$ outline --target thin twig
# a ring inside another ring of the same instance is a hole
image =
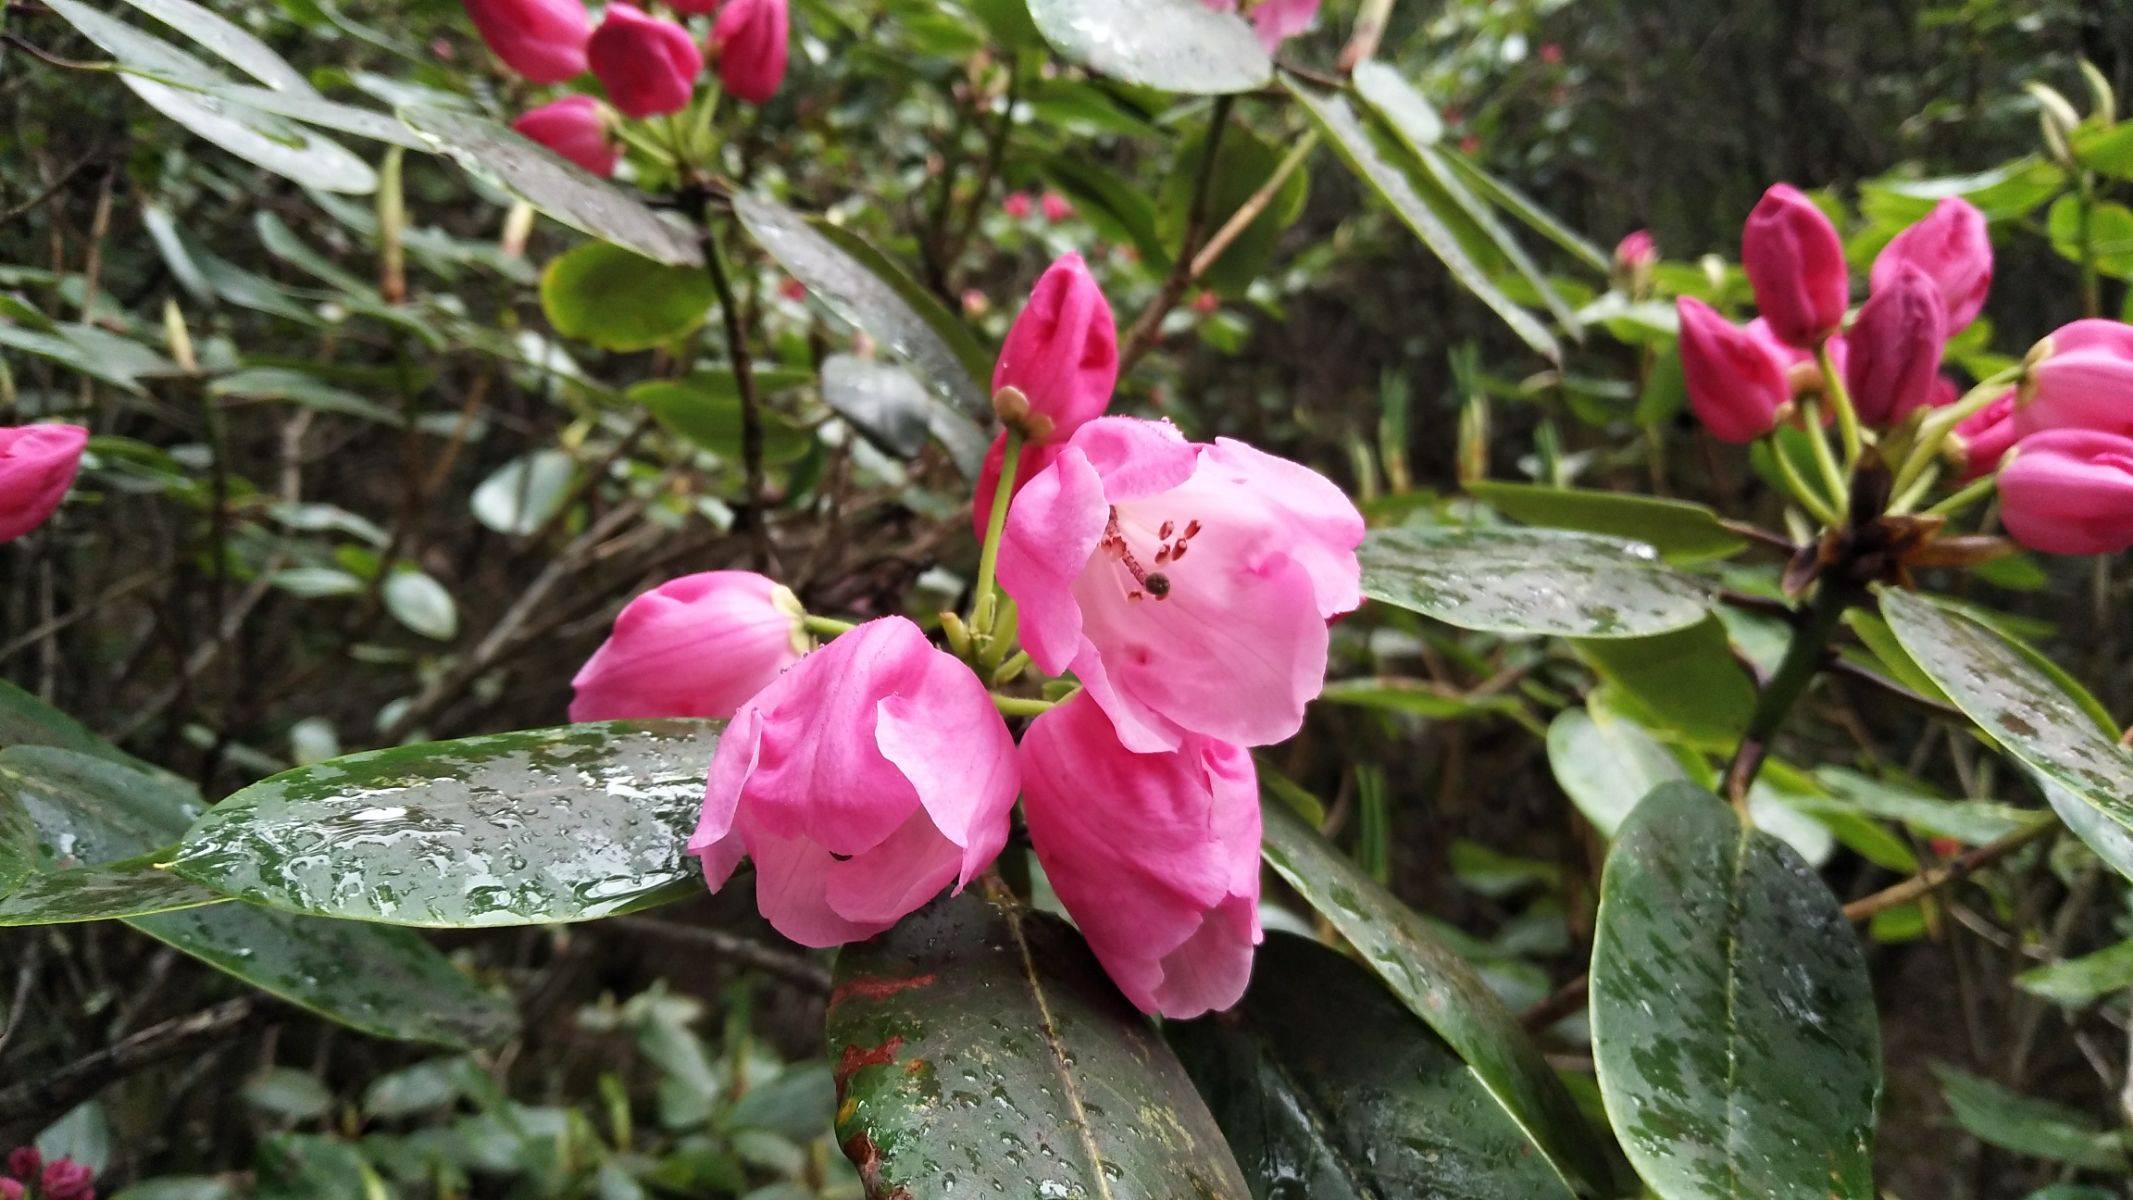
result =
[[[722,325],[727,343],[729,363],[734,374],[741,407],[741,436],[744,477],[745,503],[738,514],[751,538],[757,570],[772,570],[775,565],[764,502],[764,432],[745,330],[714,230],[707,221],[702,239],[706,266],[719,302]]]
[[[1189,210],[1188,220],[1174,265],[1156,295],[1137,318],[1122,341],[1119,359],[1119,374],[1124,377],[1155,343],[1161,324],[1180,299],[1193,276],[1193,263],[1205,224],[1214,170],[1234,98],[1226,95],[1216,99],[1210,116],[1209,131]]]
[[[255,1000],[249,996],[233,999],[204,1010],[157,1024],[61,1067],[0,1091],[0,1124],[65,1112],[127,1075],[197,1048],[200,1044],[218,1040],[238,1030],[256,1014]]]
[[[825,995],[830,991],[831,975],[822,964],[809,957],[718,929],[644,917],[615,918],[614,925],[621,929],[700,947],[747,967],[776,977],[812,993]]]

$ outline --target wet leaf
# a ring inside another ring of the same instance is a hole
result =
[[[573,228],[670,266],[702,266],[702,251],[691,231],[662,217],[635,196],[595,176],[515,132],[473,114],[433,107],[415,106],[401,110],[401,118],[439,152],[449,155],[466,170],[489,176],[545,214]]]
[[[1468,491],[1511,519],[1524,524],[1582,531],[1644,543],[1672,562],[1693,562],[1729,556],[1747,545],[1746,539],[1728,530],[1711,508],[1685,501],[1621,493],[1499,481],[1483,481],[1469,485]]]
[[[0,901],[0,927],[59,924],[127,918],[220,904],[226,897],[160,867],[170,854],[162,850],[115,862],[31,874]]]
[[[974,475],[987,441],[977,422],[991,422],[989,379],[992,358],[953,315],[891,260],[853,233],[825,221],[810,220],[766,198],[742,194],[734,199],[734,212],[757,243],[838,316],[873,337],[886,352],[904,364],[947,409],[933,417],[933,428],[967,473]]]
[[[2079,957],[2060,960],[2020,973],[2015,982],[2025,990],[2069,1006],[2082,1006],[2133,987],[2133,939]]]
[[[1880,1082],[1878,1027],[1863,954],[1837,900],[1798,855],[1768,834],[1743,828],[1723,801],[1694,785],[1669,784],[1647,796],[1623,825],[1606,863],[1591,972],[1591,1026],[1595,1065],[1608,1115],[1639,1174],[1664,1200],[1702,1200],[1714,1196],[1770,1197],[1774,1200],[1869,1200],[1873,1195],[1871,1143]]]
[[[1178,93],[1215,94],[1248,91],[1267,83],[1273,66],[1248,22],[1238,15],[1213,11],[1200,0],[1029,0],[1029,12],[1041,34],[1062,57],[1112,78]]]
[[[1888,589],[1881,596],[1882,614],[1913,661],[1996,743],[2124,831],[2133,833],[2133,758],[2099,722],[2091,702],[2069,689],[2059,673],[2034,654],[1973,620],[1923,597]]]
[[[301,95],[316,94],[303,75],[255,35],[192,0],[126,0],[132,6],[181,33],[270,88]]]
[[[209,811],[183,838],[175,865],[178,873],[240,899],[308,914],[420,926],[467,927],[577,921],[624,912],[684,893],[697,868],[682,847],[701,807],[703,782],[716,739],[714,722],[678,720],[592,724],[404,746],[358,754],[282,773],[239,791]]]
[[[883,449],[901,458],[912,458],[923,449],[928,436],[929,414],[936,405],[921,383],[901,368],[847,354],[834,354],[824,361],[822,369],[822,395],[827,404]]]
[[[383,600],[388,611],[405,627],[425,637],[446,642],[457,635],[458,617],[456,605],[450,593],[433,577],[414,569],[397,569],[390,574],[383,587]]]
[[[2014,1092],[1996,1083],[1944,1064],[1934,1066],[1952,1113],[1963,1128],[1987,1143],[2022,1154],[2096,1170],[2125,1171],[2133,1161],[2124,1130],[2105,1130],[2087,1114],[2073,1108]]]
[[[1060,920],[970,894],[937,900],[881,936],[840,951],[827,1021],[838,1096],[836,1135],[874,1198],[994,1194],[1098,1200],[1246,1200],[1248,1190],[1216,1126],[1178,1062],[1146,1021],[1118,994],[1078,935]]]
[[[531,535],[545,526],[569,498],[577,470],[576,462],[566,451],[550,448],[533,451],[502,465],[473,490],[470,500],[471,513],[484,525],[500,533],[520,537]]]
[[[676,380],[648,380],[634,385],[626,392],[630,401],[645,406],[666,429],[733,464],[743,459],[742,408],[736,377],[729,371],[704,371]],[[814,435],[766,406],[760,410],[763,438],[763,462],[773,466],[790,464],[804,458],[815,443]],[[759,390],[764,386],[765,374],[758,372],[755,378]]]
[[[1713,617],[1688,627],[1640,638],[1577,639],[1577,653],[1595,668],[1605,682],[1608,704],[1653,728],[1709,750],[1729,752],[1750,718],[1756,700],[1755,683],[1733,654],[1726,627]]]
[[[1706,585],[1665,565],[1651,548],[1640,543],[1569,531],[1501,528],[1395,528],[1372,531],[1361,548],[1364,593],[1371,598],[1417,611],[1455,625],[1490,632],[1601,638],[1641,637],[1687,627],[1702,621],[1712,601]]]
[[[1342,95],[1321,93],[1284,75],[1284,82],[1313,118],[1355,175],[1380,196],[1451,274],[1456,282],[1490,307],[1534,351],[1551,360],[1560,360],[1560,344],[1541,322],[1503,292],[1469,254],[1411,176],[1405,147],[1397,146]]]
[[[25,807],[0,777],[0,898],[5,896],[36,868],[38,851],[36,830]]]
[[[1560,1176],[1576,1190],[1610,1195],[1611,1168],[1604,1147],[1536,1046],[1471,965],[1447,946],[1418,915],[1369,877],[1282,804],[1263,804],[1264,860],[1348,940],[1405,1005],[1450,1046]]]
[[[1300,217],[1309,195],[1308,171],[1293,169],[1271,200],[1195,282],[1200,286],[1227,294],[1241,294],[1263,273],[1283,232]],[[1242,125],[1222,132],[1205,201],[1204,229],[1221,229],[1274,175],[1289,149],[1268,142]],[[1167,246],[1182,245],[1206,161],[1206,133],[1194,133],[1181,144],[1159,191],[1157,238]]]
[[[1352,959],[1299,937],[1272,933],[1259,951],[1251,987],[1239,1007],[1217,1017],[1166,1025],[1165,1034],[1201,1091],[1258,1196],[1292,1196],[1328,1200],[1453,1196],[1466,1200],[1539,1200],[1572,1195],[1459,1057]]]
[[[1600,835],[1611,838],[1639,801],[1662,783],[1685,780],[1687,776],[1680,760],[1642,726],[1611,714],[1566,708],[1549,725],[1546,742],[1548,758],[1558,784]]]

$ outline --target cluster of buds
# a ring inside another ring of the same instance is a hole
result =
[[[944,650],[901,615],[852,624],[807,615],[790,592],[760,574],[724,570],[677,579],[633,600],[575,681],[574,721],[677,714],[729,718],[709,772],[701,823],[689,844],[714,891],[751,859],[758,907],[777,930],[805,945],[830,946],[878,934],[946,888],[966,886],[1003,851],[1018,798],[1038,865],[1123,993],[1144,1011],[1182,1018],[1232,1005],[1243,991],[1259,939],[1259,806],[1251,748],[1293,736],[1323,685],[1331,619],[1358,606],[1361,517],[1339,488],[1310,470],[1229,439],[1195,444],[1167,423],[1107,415],[1120,366],[1113,310],[1079,256],[1067,255],[1045,272],[1009,332],[992,381],[1002,426],[974,495],[973,520],[983,540],[972,615],[943,614]],[[998,693],[1033,668],[1055,679],[1046,698]],[[1007,721],[1029,717],[1017,740]]]
[[[1821,421],[1836,420],[1855,464],[1861,438],[1874,442],[1877,468],[1892,471],[1884,496],[1899,517],[1923,493],[1937,457],[1971,485],[1926,513],[1928,526],[1985,492],[1997,490],[2001,522],[2015,542],[2049,553],[2094,554],[2133,548],[2133,327],[2109,320],[2076,320],[2038,343],[2018,366],[1963,389],[1941,372],[1946,343],[1978,317],[1991,284],[1993,261],[1984,215],[1960,198],[1947,198],[1889,242],[1871,265],[1868,297],[1848,319],[1850,280],[1838,234],[1828,217],[1799,191],[1781,183],[1770,188],[1743,227],[1742,258],[1760,313],[1754,321],[1736,326],[1699,299],[1679,298],[1680,354],[1691,408],[1709,433],[1728,442],[1753,442],[1800,415],[1819,446]]]
[[[0,1177],[0,1200],[95,1200],[94,1172],[86,1165],[65,1157],[47,1161],[33,1145],[15,1148],[7,1157],[5,1175]]]
[[[505,65],[535,84],[561,84],[591,71],[607,94],[605,103],[585,93],[574,93],[527,111],[513,123],[517,131],[599,176],[611,175],[619,159],[614,113],[637,120],[680,112],[691,104],[707,62],[714,64],[723,92],[746,102],[764,103],[777,91],[786,69],[789,37],[788,0],[669,0],[674,17],[654,15],[621,0],[608,3],[596,28],[580,0],[463,0],[482,39]],[[692,31],[681,22],[696,16],[711,16],[707,37]]]

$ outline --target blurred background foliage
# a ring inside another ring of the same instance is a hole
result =
[[[1323,144],[1199,281],[1180,284],[1175,247],[1245,204],[1313,126],[1286,96],[1245,96],[1205,173],[1209,105],[1092,78],[1053,62],[1012,0],[803,0],[788,86],[722,152],[732,179],[868,238],[990,347],[1045,261],[1069,249],[1088,254],[1131,335],[1120,407],[1251,440],[1328,470],[1380,517],[1470,510],[1460,485],[1490,479],[1657,491],[1775,523],[1751,461],[1701,441],[1682,413],[1665,294],[1741,298],[1734,243],[1742,216],[1773,179],[1825,190],[1861,264],[1940,190],[1962,190],[1993,216],[2000,275],[1963,364],[1973,375],[2083,309],[2118,316],[2133,272],[2133,155],[2112,112],[2092,115],[2079,168],[2052,160],[2027,83],[2047,82],[2092,112],[2083,59],[2123,96],[2133,81],[2133,21],[2104,1],[1734,5],[1697,0],[1398,3],[1380,54],[1435,110],[1415,152],[1458,181],[1431,196],[1495,304],[1478,300]],[[0,48],[0,420],[76,419],[96,432],[82,486],[48,533],[0,550],[0,674],[215,797],[286,766],[404,740],[559,723],[573,674],[626,598],[672,575],[749,562],[757,503],[743,488],[734,364],[691,321],[635,345],[602,328],[603,292],[543,269],[583,240],[439,157],[344,136],[350,151],[404,190],[404,236],[381,239],[378,199],[260,171],[161,118],[97,64],[108,57],[50,7],[14,0]],[[134,1197],[855,1195],[856,1182],[827,1137],[819,965],[726,929],[757,930],[745,898],[719,897],[592,931],[454,935],[446,948],[520,1010],[516,1038],[465,1057],[362,1038],[285,1009],[251,1008],[62,1114],[23,1089],[234,992],[230,982],[123,928],[0,931],[0,1133],[88,1157]],[[1343,623],[1330,701],[1277,762],[1329,801],[1329,830],[1456,940],[1514,1006],[1540,1005],[1583,958],[1600,850],[1580,773],[1625,760],[1694,775],[1740,714],[1683,707],[1659,657],[1496,641],[1392,616]],[[2129,917],[2095,861],[2066,839],[1962,899],[1883,914],[1873,955],[1890,1077],[1880,1150],[1891,1195],[1986,1197],[2114,1176],[2124,1161],[2125,961],[2079,958],[2116,942]],[[728,241],[771,415],[765,459],[782,576],[817,612],[937,612],[964,589],[975,552],[953,447],[897,434],[915,384],[770,259]],[[1801,760],[1860,767],[1769,773],[1802,843],[1857,888],[2008,829],[2005,804],[2035,802],[1972,745],[1925,740],[1912,716],[1841,691],[1822,696]],[[454,3],[252,0],[218,6],[337,100],[380,113],[415,103],[512,115],[534,94],[494,69]],[[2121,714],[2132,704],[2120,566],[2013,560],[1990,591]],[[1336,0],[1283,60],[1331,71],[1356,11]],[[1661,247],[1655,289],[1609,279],[1605,247],[1643,227]],[[1691,633],[1766,662],[1771,624],[1739,616]],[[1555,364],[1503,318],[1519,310],[1564,348]],[[1768,595],[1773,570],[1727,565],[1729,584]],[[1064,198],[1067,216],[1006,204],[1012,193]],[[1573,1068],[1584,1053],[1575,1020],[1550,1045]],[[2081,195],[2097,232],[2076,240],[2066,204]],[[656,195],[673,184],[640,158],[638,180]]]

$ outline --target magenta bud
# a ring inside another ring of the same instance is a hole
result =
[[[1930,403],[1939,383],[1939,371],[1945,338],[1945,311],[1939,287],[1931,276],[1917,266],[1904,261],[1876,288],[1847,333],[1848,359],[1843,373],[1859,419],[1868,426],[1889,426]]]
[[[2079,555],[2113,553],[2133,547],[2133,438],[2091,430],[2069,429],[2044,432],[2022,439],[1998,476],[2002,523],[2017,542],[2045,553]]]
[[[574,94],[527,111],[511,124],[514,130],[594,174],[604,178],[612,174],[619,158],[618,148],[608,134],[606,122],[596,98],[581,94]]]
[[[88,436],[86,428],[62,424],[37,424],[11,428],[0,427],[0,544],[21,536],[44,522],[56,510],[76,476]],[[24,1148],[14,1154],[35,1153],[34,1149]],[[27,1179],[29,1175],[17,1172],[18,1176]]]
[[[744,101],[761,104],[775,94],[786,71],[788,57],[789,19],[786,0],[726,0],[712,32],[712,47],[722,85],[728,93]]]
[[[1007,335],[992,380],[994,394],[1013,386],[1027,399],[1031,412],[1050,420],[1050,439],[1063,440],[1087,421],[1103,413],[1110,401],[1119,368],[1116,325],[1110,305],[1080,256],[1070,253],[1057,260],[1041,277]]]
[[[1849,291],[1848,275],[1839,238],[1829,219],[1803,193],[1782,182],[1769,188],[1751,213],[1743,229],[1742,262],[1751,283],[1760,312],[1781,339],[1797,348],[1811,348],[1840,327],[1847,307]]]
[[[1929,214],[1902,231],[1877,255],[1870,274],[1870,286],[1877,294],[1906,263],[1922,270],[1933,279],[1945,307],[1947,333],[1952,335],[1970,325],[1982,309],[1992,279],[1993,257],[1982,212],[1961,198],[1951,197],[1941,200]]]
[[[558,84],[587,70],[587,43],[592,31],[588,15],[579,0],[464,0],[464,6],[486,45],[507,67],[536,84]]]
[[[1676,300],[1680,326],[1679,348],[1690,408],[1710,433],[1724,442],[1745,443],[1764,435],[1774,427],[1791,394],[1785,363],[1751,332],[1734,325],[1704,302],[1686,296]]]
[[[639,9],[618,1],[607,7],[605,18],[588,43],[587,56],[591,69],[604,85],[614,106],[629,116],[639,118],[678,112],[688,105],[703,64],[702,54],[687,31],[673,22],[649,16]]]

